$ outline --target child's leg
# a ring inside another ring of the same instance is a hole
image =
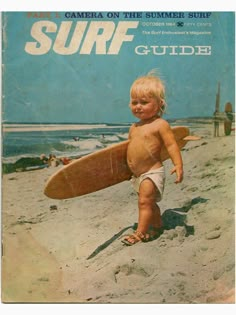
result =
[[[127,245],[132,245],[140,241],[146,241],[151,238],[155,237],[157,232],[153,230],[152,231],[148,231],[151,224],[153,228],[160,228],[162,225],[160,211],[159,207],[156,204],[156,199],[159,192],[154,184],[151,179],[147,178],[147,179],[143,180],[139,188],[139,202],[138,200],[139,208],[139,213],[138,226],[136,231],[134,234],[127,237],[121,242],[125,243]]]
[[[157,206],[156,202],[153,208],[153,214],[151,224],[153,228],[158,229],[156,228],[161,228],[163,224],[162,222],[160,209],[158,205]]]
[[[125,238],[123,242],[127,245],[132,245],[136,243],[141,241],[145,241],[148,233],[147,232],[151,223],[152,223],[153,215],[153,207],[155,203],[156,197],[156,188],[152,181],[149,179],[144,179],[140,185],[139,190],[139,198],[138,202],[139,208],[139,214],[138,225],[137,229],[135,233]]]
[[[138,200],[139,208],[139,213],[138,226],[137,230],[145,235],[147,232],[151,224],[156,226],[160,224],[160,210],[158,206],[157,208],[156,202],[156,198],[158,193],[157,189],[155,185],[151,180],[147,178],[148,179],[143,180],[141,184],[140,183],[139,194],[139,202]]]

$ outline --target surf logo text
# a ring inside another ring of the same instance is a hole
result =
[[[134,29],[138,27],[139,22],[135,21],[120,21],[117,25],[111,21],[91,21],[93,22],[82,21],[76,22],[75,27],[72,21],[62,21],[58,30],[57,24],[51,21],[43,20],[45,21],[38,21],[33,24],[31,30],[31,35],[34,40],[26,42],[25,46],[25,50],[28,54],[35,55],[43,55],[49,52],[51,48],[56,53],[62,55],[71,55],[77,53],[90,55],[95,44],[95,54],[107,55],[117,55],[119,52],[124,42],[130,42],[134,39],[134,34],[128,34],[129,29]],[[56,38],[54,34],[52,38],[48,35],[51,33],[56,33]],[[71,29],[74,26],[74,30]]]

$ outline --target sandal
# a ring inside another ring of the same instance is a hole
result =
[[[158,228],[152,227],[147,231],[149,232],[145,235],[141,232],[136,230],[133,234],[129,235],[123,240],[121,242],[128,246],[131,246],[139,242],[147,242],[155,240],[160,237],[161,233],[162,235],[164,231],[164,228],[162,227]]]
[[[143,234],[142,232],[137,231],[136,230],[133,234],[129,235],[123,240],[121,242],[128,246],[131,246],[139,242],[145,242],[149,240],[149,234],[148,237]]]

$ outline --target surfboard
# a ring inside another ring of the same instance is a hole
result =
[[[65,199],[72,198],[91,193],[119,183],[126,180],[129,180],[132,174],[126,162],[126,157],[129,140],[127,140],[122,142],[100,150],[74,161],[60,169],[48,179],[44,191],[45,195],[53,199]],[[180,149],[183,148],[188,141],[201,139],[198,137],[189,135],[189,128],[177,126],[172,128],[177,143]],[[170,157],[165,147],[162,148],[161,155],[162,162]]]
[[[232,109],[233,111],[232,104],[229,102],[228,101],[225,105],[225,114],[226,116],[224,122],[224,131],[226,136],[230,135],[231,133],[233,117]]]
[[[232,109],[232,104],[229,102],[228,101],[225,105],[225,112],[232,112],[233,108]]]

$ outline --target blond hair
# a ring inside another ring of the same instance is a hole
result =
[[[137,78],[133,83],[130,89],[130,96],[131,98],[142,97],[146,97],[155,98],[160,105],[161,105],[160,109],[161,113],[160,112],[161,116],[164,112],[167,105],[165,101],[165,87],[164,83],[157,74],[157,73],[156,69],[150,71],[147,75]]]

